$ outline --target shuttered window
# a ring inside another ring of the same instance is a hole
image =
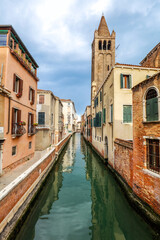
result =
[[[107,109],[103,108],[103,123],[106,123],[106,110]]]
[[[30,113],[28,113],[28,133],[32,133],[33,129],[34,118],[34,114]]]
[[[39,104],[44,104],[44,95],[39,95]]]
[[[120,88],[131,89],[132,87],[132,80],[131,75],[128,75],[120,74]]]
[[[22,96],[23,90],[23,80],[19,78],[16,74],[14,74],[13,79],[13,91],[18,94],[16,96],[20,98]]]
[[[160,141],[156,139],[147,139],[147,166],[149,169],[154,171],[160,173]]]
[[[41,125],[45,125],[45,112],[38,112],[38,124]]]
[[[132,121],[132,106],[130,105],[123,105],[123,123],[131,123]]]
[[[29,88],[29,96],[30,104],[33,105],[35,101],[35,90],[30,87]]]
[[[99,111],[97,114],[96,112],[96,117],[93,119],[94,123],[94,127],[101,127],[102,115],[101,111],[100,113]]]
[[[156,93],[155,89],[150,89],[147,94],[146,97],[146,117],[147,121],[157,121],[158,119],[158,104],[157,91]]]
[[[16,132],[16,130],[18,126],[21,121],[21,110],[13,108],[12,109],[12,119],[11,130],[12,134],[15,134]]]

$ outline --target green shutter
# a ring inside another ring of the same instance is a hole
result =
[[[113,121],[113,103],[110,107],[110,112],[111,110],[110,115],[111,113],[111,119],[110,119],[112,123]]]
[[[97,107],[98,105],[98,95],[97,97]]]
[[[106,123],[106,110],[107,109],[103,108],[103,123]]]
[[[148,99],[146,102],[146,115],[147,121],[151,121],[151,116],[150,109],[151,111],[150,102]]]
[[[132,88],[132,78],[130,74],[129,77],[129,89]]]
[[[7,34],[8,32],[8,30],[0,30],[0,34]]]
[[[120,74],[120,88],[123,88],[123,74]]]
[[[158,120],[158,98],[156,97],[157,98],[153,98],[153,118],[155,121]]]
[[[127,119],[126,114],[127,116],[126,110],[126,106],[123,106],[123,123],[126,123],[127,121]]]
[[[123,123],[131,123],[132,121],[132,106],[128,105],[129,106],[126,105],[124,106],[123,107]]]
[[[99,119],[100,117],[99,122],[99,127],[101,127],[102,121],[102,112],[99,112]]]
[[[156,97],[157,98],[153,98],[146,101],[146,115],[147,121],[157,121],[158,119],[158,98]]]

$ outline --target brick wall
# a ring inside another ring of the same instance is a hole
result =
[[[133,156],[133,142],[120,139],[116,138],[114,142],[115,152],[114,167],[117,172],[123,177],[130,187],[132,187],[133,177],[133,168],[132,164]]]
[[[145,81],[133,88],[133,146],[133,189],[136,194],[144,201],[150,205],[156,213],[160,214],[160,174],[152,172],[151,170],[147,169],[147,162],[146,143],[146,139],[158,139],[160,136],[160,121],[154,122],[143,122],[143,101],[146,90],[150,87],[155,86],[160,92],[160,74],[157,75]]]

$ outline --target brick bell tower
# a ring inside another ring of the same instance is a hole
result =
[[[99,88],[105,79],[110,70],[115,63],[115,37],[116,35],[113,29],[112,34],[110,34],[104,15],[103,17],[102,15],[101,20],[98,28],[99,29],[95,31],[94,35],[94,39],[92,43],[92,63],[91,84],[91,103],[93,107],[93,99]]]

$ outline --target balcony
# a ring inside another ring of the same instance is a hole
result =
[[[28,136],[36,135],[35,134],[39,131],[35,128],[37,127],[33,125],[29,125],[28,128]]]
[[[26,132],[26,130],[23,125],[21,125],[17,123],[13,123],[12,126],[12,138],[20,137],[21,136],[25,134]]]
[[[36,71],[32,71],[34,70],[32,69],[30,63],[25,60],[24,59],[16,50],[10,49],[12,50],[10,50],[12,55],[15,57],[16,57],[16,58],[23,66],[32,76],[37,81],[39,81],[38,77],[36,75]]]

